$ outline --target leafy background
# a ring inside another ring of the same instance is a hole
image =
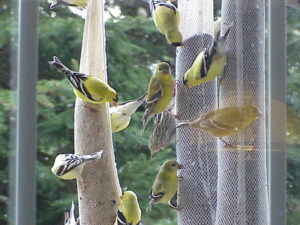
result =
[[[62,181],[51,174],[50,169],[56,155],[73,151],[73,114],[74,98],[67,81],[62,75],[50,69],[47,62],[55,55],[59,56],[68,65],[74,70],[78,69],[84,20],[79,15],[75,14],[65,7],[61,7],[54,11],[49,11],[49,4],[45,1],[39,1],[39,64],[37,92],[38,143],[37,148],[38,153],[36,165],[37,171],[37,225],[58,225],[63,223],[63,212],[69,209],[71,200],[76,199],[76,183],[72,181]],[[110,16],[106,23],[106,46],[108,65],[109,82],[120,94],[120,100],[134,99],[143,94],[146,89],[147,83],[151,75],[151,66],[159,60],[168,61],[174,69],[175,49],[166,44],[164,38],[157,31],[149,14],[148,5],[144,1],[132,0],[111,0],[106,2],[106,11]],[[154,207],[152,211],[145,213],[147,205],[147,196],[154,177],[161,163],[165,160],[175,156],[174,145],[150,158],[147,140],[150,135],[150,129],[146,130],[145,136],[140,135],[142,109],[134,115],[130,127],[123,131],[113,135],[120,181],[124,189],[134,190],[138,195],[142,210],[145,224],[167,225],[176,224],[176,213],[164,205]],[[9,160],[9,155],[13,155],[13,135],[9,136],[15,126],[15,97],[14,76],[11,76],[11,68],[15,67],[12,53],[16,43],[15,30],[16,25],[15,14],[10,1],[0,1],[0,8],[0,114],[0,225],[8,224]],[[288,54],[287,97],[288,104],[287,139],[288,146],[287,163],[288,168],[287,181],[287,223],[295,225],[300,224],[300,156],[299,152],[300,138],[300,67],[299,63],[300,53],[300,12],[294,9],[288,8],[287,27]],[[216,7],[215,15],[219,15],[220,1],[215,1]],[[113,12],[116,8],[121,12],[116,16]],[[134,81],[139,81],[138,85]]]

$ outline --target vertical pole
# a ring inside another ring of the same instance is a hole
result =
[[[80,224],[85,225],[112,225],[114,222],[117,208],[119,201],[119,197],[121,194],[117,173],[112,143],[112,138],[110,121],[108,111],[108,103],[104,103],[99,105],[84,102],[77,98],[75,109],[75,127],[74,131],[75,139],[75,152],[79,154],[90,154],[98,151],[103,148],[104,152],[102,160],[96,160],[92,163],[86,164],[83,171],[82,178],[87,187],[84,187],[78,183],[78,192],[79,206]],[[85,23],[80,64],[80,72],[95,76],[102,80],[107,81],[106,72],[105,42],[104,21],[103,17],[104,11],[104,0],[89,0],[88,4],[87,15]]]
[[[286,148],[285,144],[286,128],[286,31],[285,27],[286,19],[286,8],[285,1],[279,0],[269,0],[268,22],[269,38],[268,52],[269,64],[268,75],[269,81],[269,114],[269,148],[270,152],[269,159],[269,182],[270,216],[270,224],[275,225],[280,225],[285,224],[286,194]]]
[[[17,74],[18,78],[17,101],[17,110],[16,165],[16,201],[15,208],[16,224],[21,225],[35,224],[36,218],[36,185],[35,172],[36,150],[36,91],[37,69],[37,42],[37,13],[38,5],[36,0],[19,0],[18,43],[18,58],[17,62],[18,70]]]
[[[190,128],[180,128],[176,130],[177,147],[177,161],[185,166],[180,172],[181,180],[179,183],[178,200],[179,207],[182,208],[178,212],[178,224],[185,225],[214,224],[215,220],[217,172],[217,139],[198,129]],[[217,107],[216,94],[216,81],[214,80],[196,87],[192,87],[186,92],[182,82],[184,74],[190,67],[200,52],[212,42],[213,26],[213,1],[209,0],[180,0],[178,7],[181,16],[180,27],[183,37],[184,46],[177,48],[176,61],[176,79],[180,82],[176,94],[176,108],[181,120],[192,119],[207,111],[213,110]]]

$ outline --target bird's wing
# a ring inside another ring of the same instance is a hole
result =
[[[102,101],[104,96],[104,93],[107,89],[106,84],[101,80],[92,76],[88,76],[88,77],[85,83],[84,82],[84,87],[86,87],[86,90],[87,88],[90,95],[89,99],[96,101]]]
[[[164,193],[162,189],[162,184],[159,182],[154,182],[154,184],[150,193],[150,198],[154,200],[154,201],[158,201],[160,199],[164,196]]]
[[[147,97],[146,102],[146,109],[150,109],[155,106],[155,105],[160,99],[163,94],[163,90],[159,81],[154,77],[152,77],[149,84]]]
[[[127,225],[128,224],[125,217],[122,212],[118,210],[117,215],[117,225]]]
[[[91,77],[81,73],[75,72],[74,72],[69,76],[67,77],[72,86],[84,95],[84,96],[93,101],[100,101],[97,99],[95,99],[94,94],[92,97],[92,94],[88,91],[85,83],[87,79],[91,79]],[[93,85],[92,83],[90,89],[91,89]],[[98,88],[99,90],[99,87]]]
[[[212,61],[212,57],[213,57],[216,51],[216,41],[213,40],[212,44],[207,48],[206,47],[203,51],[204,57],[203,56],[200,60],[202,61],[200,65],[202,65],[201,68],[200,72],[197,78],[200,79],[201,79],[208,75],[207,74]]]
[[[66,154],[64,159],[64,163],[59,167],[56,173],[57,176],[61,176],[67,173],[79,165],[84,161],[84,158],[82,156],[74,154]]]

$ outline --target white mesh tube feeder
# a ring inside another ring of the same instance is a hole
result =
[[[176,132],[177,154],[177,161],[185,166],[180,172],[181,180],[179,183],[178,200],[179,207],[182,208],[178,212],[178,224],[185,225],[214,224],[215,220],[217,177],[217,139],[198,129],[190,128],[178,128]],[[216,82],[213,81],[191,88],[186,92],[182,82],[183,76],[192,64],[199,53],[210,43],[213,32],[213,1],[209,0],[202,1],[196,0],[178,0],[178,8],[181,18],[180,25],[180,29],[182,33],[184,45],[177,49],[176,66],[176,78],[179,82],[176,94],[176,108],[177,112],[180,116],[180,120],[192,119],[205,112],[216,109],[217,105]]]
[[[178,202],[181,208],[178,213],[178,225],[188,225],[211,224],[217,225],[250,224],[265,225],[269,224],[268,213],[266,157],[266,121],[264,117],[265,113],[265,87],[264,40],[265,2],[258,0],[222,0],[222,34],[229,25],[233,26],[227,39],[228,60],[220,90],[220,107],[237,106],[252,104],[258,108],[262,116],[249,127],[235,135],[225,138],[228,143],[244,145],[253,145],[253,151],[238,150],[225,147],[224,143],[202,131],[190,128],[177,128],[177,161],[185,166],[180,172],[182,178],[179,185]],[[181,120],[190,119],[208,111],[217,109],[217,93],[215,80],[192,88],[185,92],[182,82],[183,76],[201,50],[208,45],[210,38],[203,33],[212,34],[213,26],[213,1],[207,0],[179,0],[178,7],[181,17],[180,27],[183,35],[184,46],[178,48],[176,62],[176,77],[179,81],[179,86],[176,97],[176,108]]]
[[[89,103],[76,99],[75,112],[75,128],[74,133],[75,149],[75,153],[82,154],[90,154],[103,149],[104,153],[102,159],[93,161],[93,163],[87,163],[83,171],[82,176],[85,186],[81,185],[81,183],[77,181],[78,191],[79,213],[81,225],[113,225],[121,192],[118,179],[112,142],[111,128],[108,110],[108,103],[103,103],[99,105]],[[103,18],[104,4],[103,0],[89,0],[85,22],[82,46],[80,66],[80,72],[93,75],[107,82],[106,69],[105,44],[104,22]]]
[[[265,1],[261,0],[243,1],[245,0],[222,0],[222,29],[224,30],[229,24],[233,24],[233,28],[229,34],[227,43],[228,55],[228,59],[220,94],[220,107],[239,106],[250,104],[257,107],[260,112],[261,117],[243,131],[239,132],[235,135],[225,138],[227,142],[253,146],[253,151],[237,151],[226,148],[220,142],[218,154],[218,197],[216,225],[239,224],[250,224],[265,225],[269,224],[269,213],[267,185],[266,138],[266,128],[265,107],[266,103],[265,82]]]

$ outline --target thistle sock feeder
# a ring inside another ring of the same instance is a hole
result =
[[[77,98],[75,106],[75,132],[74,136],[75,146],[75,153],[82,154],[90,154],[103,149],[104,151],[102,159],[87,163],[82,174],[84,185],[77,181],[78,193],[80,225],[110,225],[114,224],[115,217],[121,194],[117,173],[112,141],[111,125],[108,111],[109,107],[108,103],[103,103],[98,105],[84,102]],[[80,65],[80,72],[95,76],[102,80],[107,81],[106,70],[105,41],[104,21],[103,17],[104,7],[104,2],[101,0],[89,0],[87,9],[87,13],[84,28]]]

